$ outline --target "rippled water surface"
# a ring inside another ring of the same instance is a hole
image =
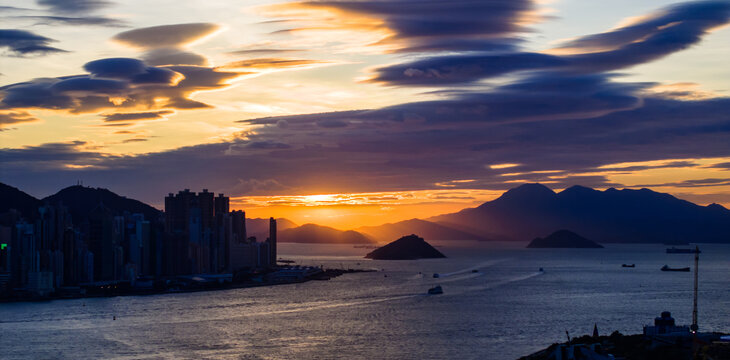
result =
[[[661,265],[692,266],[692,254],[668,255],[662,245],[608,245],[606,249],[524,249],[524,244],[453,242],[438,246],[449,258],[412,261],[373,261],[361,259],[368,250],[344,246],[280,244],[280,256],[306,265],[374,269],[379,272],[349,274],[330,280],[278,286],[193,293],[0,304],[0,359],[53,358],[280,359],[514,359],[564,339],[566,329],[573,335],[589,334],[596,322],[600,332],[638,333],[663,310],[671,311],[679,324],[690,324],[692,307],[692,273],[659,272]],[[704,245],[700,263],[700,329],[730,332],[730,245]],[[428,288],[439,284],[444,288],[444,295],[425,295]],[[622,263],[635,263],[637,268],[620,268]],[[443,274],[438,280],[432,277],[433,272]]]

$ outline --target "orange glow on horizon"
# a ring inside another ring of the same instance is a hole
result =
[[[307,223],[314,223],[344,230],[395,222],[416,218],[426,218],[475,206],[498,197],[503,191],[463,189],[429,190],[398,192],[335,194],[300,195],[292,196],[265,196],[231,197],[231,209],[244,210],[249,218],[264,218],[269,217],[286,218],[300,225]]]

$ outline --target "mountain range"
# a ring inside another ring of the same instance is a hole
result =
[[[574,186],[557,193],[542,184],[525,184],[507,191],[498,198],[474,208],[465,209],[456,213],[442,215],[426,219],[434,222],[485,236],[493,239],[526,241],[560,229],[568,229],[600,243],[684,243],[689,242],[730,243],[730,211],[719,204],[700,206],[665,193],[661,193],[646,189],[633,190],[629,189],[618,190],[613,188],[602,191],[580,186]]]
[[[730,243],[730,211],[719,204],[700,206],[667,194],[645,189],[635,190],[627,189],[619,190],[612,188],[602,191],[580,186],[574,186],[557,193],[542,184],[525,184],[509,190],[496,199],[476,207],[425,219],[414,219],[377,226],[368,226],[345,231],[314,224],[297,225],[285,218],[276,219],[280,242],[337,243],[367,244],[374,241],[389,242],[402,236],[415,233],[428,240],[493,240],[526,241],[562,229],[568,229],[600,243],[668,243],[677,244],[689,242]],[[37,213],[37,207],[45,203],[63,203],[75,219],[81,219],[100,203],[114,212],[144,213],[146,218],[155,219],[162,215],[161,211],[139,201],[120,196],[106,189],[77,186],[71,186],[43,199],[37,199],[16,188],[0,183],[0,214],[14,208],[31,220]],[[268,219],[247,219],[248,234],[265,239],[268,235]]]

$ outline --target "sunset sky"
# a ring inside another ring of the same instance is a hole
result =
[[[319,1],[149,0],[0,0],[0,181],[42,198],[82,179],[84,185],[105,188],[161,208],[165,194],[187,188],[197,192],[204,188],[231,196],[233,207],[246,210],[250,217],[286,217],[298,223],[314,222],[344,229],[441,214],[480,204],[523,182],[539,182],[558,190],[577,184],[597,188],[647,187],[704,205],[713,202],[730,205],[730,1],[458,0]]]

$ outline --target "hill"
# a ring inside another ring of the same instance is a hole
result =
[[[145,219],[152,220],[159,218],[162,214],[161,211],[137,200],[127,198],[116,194],[107,189],[101,188],[94,188],[77,185],[64,188],[57,193],[41,200],[43,203],[60,204],[67,207],[75,224],[86,218],[91,211],[101,204],[115,215],[119,215],[125,212],[134,213],[144,213]]]
[[[374,241],[360,233],[352,230],[342,231],[329,227],[312,224],[305,224],[301,226],[287,229],[282,231],[278,231],[277,240],[279,242],[308,243],[321,243],[344,244],[367,244],[374,243]]]
[[[419,219],[412,219],[394,223],[390,223],[378,226],[369,226],[357,228],[356,230],[382,242],[409,234],[416,233],[420,234],[424,237],[433,240],[488,240],[487,238],[441,224]]]
[[[568,228],[600,243],[672,243],[693,242],[730,243],[730,211],[719,205],[700,206],[664,193],[660,193],[647,189],[634,190],[628,189],[618,190],[613,188],[601,191],[575,185],[557,194],[542,184],[526,184],[510,190],[498,198],[474,208],[466,209],[456,213],[443,215],[427,219],[447,226],[456,226],[474,233],[502,240],[528,240],[559,229]]]
[[[32,219],[36,217],[38,213],[38,208],[41,203],[41,201],[30,195],[14,187],[1,183],[0,184],[0,213],[4,213],[12,209],[18,210],[22,216],[28,219]]]
[[[255,236],[259,241],[262,241],[269,237],[269,218],[246,218],[246,223],[247,237]],[[285,218],[277,218],[277,235],[281,234],[282,231],[299,226],[291,221]]]
[[[528,244],[527,248],[603,248],[603,246],[585,238],[575,233],[568,230],[559,230],[544,238],[535,238]]]
[[[384,246],[374,250],[366,255],[365,258],[377,260],[409,260],[425,258],[443,258],[447,257],[429,244],[422,238],[414,234],[403,237]]]

